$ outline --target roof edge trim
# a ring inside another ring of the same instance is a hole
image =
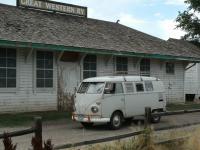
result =
[[[38,43],[26,42],[16,41],[12,41],[8,40],[0,39],[0,46],[3,47],[22,48],[42,49],[46,50],[61,51],[82,52],[84,53],[99,54],[109,55],[120,56],[139,57],[151,58],[167,60],[174,60],[185,61],[196,62],[200,62],[200,58],[189,57],[179,56],[166,55],[158,54],[139,53],[124,51],[107,50],[103,49],[98,49],[90,48],[78,47],[59,45],[48,44]]]

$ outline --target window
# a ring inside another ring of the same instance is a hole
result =
[[[136,88],[137,92],[143,92],[144,90],[143,83],[136,83]]]
[[[128,58],[126,57],[117,57],[116,60],[116,73],[119,74],[127,74],[128,72]]]
[[[51,52],[41,51],[37,51],[36,62],[36,68],[37,66],[36,73],[36,84],[37,88],[52,88],[53,86],[53,53]]]
[[[119,94],[123,93],[123,88],[121,83],[107,83],[105,87],[105,89],[104,93],[107,94]]]
[[[150,59],[142,59],[140,63],[140,75],[143,76],[150,76]]]
[[[83,82],[80,87],[78,91],[78,93],[82,93],[95,94],[100,94],[104,91],[103,90],[105,83],[101,82]]]
[[[153,91],[153,85],[151,81],[145,81],[145,87],[146,91]]]
[[[83,79],[92,77],[96,77],[96,70],[97,66],[96,68],[97,63],[97,59],[95,55],[88,55],[84,58],[83,67]]]
[[[133,87],[133,83],[125,83],[126,94],[127,93],[133,93],[134,91]]]
[[[166,73],[169,74],[174,74],[175,70],[174,69],[175,66],[174,63],[170,62],[167,62],[166,65]]]
[[[0,88],[16,88],[16,50],[14,49],[4,48],[0,48]]]

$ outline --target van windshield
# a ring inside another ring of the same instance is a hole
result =
[[[105,83],[103,82],[82,82],[82,83],[77,92],[77,93],[81,93],[96,94],[100,94],[104,91],[103,90]]]

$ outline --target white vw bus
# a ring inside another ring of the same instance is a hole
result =
[[[85,79],[80,85],[75,95],[74,113],[72,115],[72,119],[75,121],[81,122],[83,126],[88,127],[98,122],[109,123],[113,129],[117,129],[121,127],[123,120],[129,120],[137,116],[144,115],[145,111],[145,107],[151,107],[152,112],[160,112],[165,111],[166,103],[165,92],[162,80],[152,77],[134,76],[108,76],[106,77],[97,77]],[[160,117],[153,117],[152,122],[156,123],[160,121]]]

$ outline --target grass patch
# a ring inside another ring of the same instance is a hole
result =
[[[112,142],[103,143],[89,146],[85,147],[84,150],[200,150],[200,141],[199,143],[200,136],[199,132],[200,133],[198,128],[197,128],[193,130],[188,130],[188,131],[184,129],[176,130],[170,130],[163,132],[152,132],[152,130],[144,135],[135,136],[135,137],[128,139],[120,140]],[[167,143],[157,144],[157,143],[171,139],[176,139],[182,137],[184,137],[186,134],[188,138],[186,138],[183,140],[179,141],[175,141]],[[75,150],[75,147],[74,149],[71,150]]]
[[[8,114],[1,114],[0,117],[0,127],[9,127],[20,126],[29,125],[33,122],[33,118],[37,116],[41,116],[43,121],[43,122],[48,121],[60,120],[65,119],[69,119],[71,116],[72,115],[68,112],[49,111],[45,112],[36,112],[24,113]]]
[[[170,111],[183,110],[196,109],[200,109],[200,104],[196,103],[192,103],[188,102],[186,103],[173,103],[167,104],[167,110]]]

